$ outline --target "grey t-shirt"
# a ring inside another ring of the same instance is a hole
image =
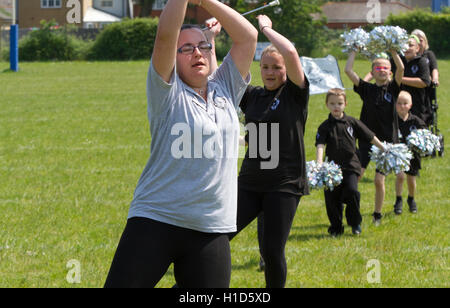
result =
[[[250,80],[244,81],[229,54],[221,66],[209,77],[208,84],[207,102],[180,79],[175,70],[168,84],[158,75],[151,62],[147,81],[148,115],[152,137],[150,158],[138,182],[130,208],[128,218],[143,217],[169,224],[206,233],[226,233],[236,231],[237,193],[237,168],[239,128],[239,122],[236,110]]]

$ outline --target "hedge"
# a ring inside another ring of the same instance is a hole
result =
[[[450,57],[450,14],[447,13],[435,14],[430,11],[422,10],[414,10],[414,11],[397,15],[390,15],[385,24],[399,26],[411,33],[415,29],[419,29],[425,32],[426,35],[429,42],[430,48],[438,57]]]
[[[71,29],[67,27],[56,29],[54,21],[41,23],[41,29],[30,33],[19,42],[19,53],[21,61],[64,60],[127,60],[150,59],[156,35],[159,18],[138,18],[136,19],[126,19],[121,22],[108,25],[100,33],[95,40],[86,42],[70,35]],[[431,50],[435,52],[438,57],[450,57],[450,14],[446,11],[438,15],[426,10],[414,10],[414,11],[397,15],[390,15],[385,24],[399,26],[411,32],[415,29],[422,29],[427,35]],[[325,51],[329,53],[340,53],[340,41],[333,31],[322,31],[320,40],[327,43],[319,43],[313,51],[311,56],[320,56]],[[230,38],[225,34],[221,34],[216,40],[217,55],[219,59],[225,56],[231,46]],[[1,55],[6,61],[9,55],[5,49]]]
[[[88,55],[88,60],[125,60],[148,59],[151,57],[157,30],[158,22],[158,18],[139,18],[137,19],[127,19],[119,23],[114,23],[107,26],[104,29],[97,37]]]
[[[70,34],[71,28],[69,27],[57,28],[55,21],[42,21],[40,30],[32,31],[19,42],[19,59],[22,61],[45,61],[60,60],[67,61],[81,59],[89,47],[89,43],[81,40]]]

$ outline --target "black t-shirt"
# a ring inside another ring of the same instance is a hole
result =
[[[433,70],[438,69],[438,66],[436,57],[432,50],[426,50],[422,55],[426,60],[429,66],[430,75],[432,75]],[[433,84],[431,83],[429,84],[431,85],[426,88],[426,94],[427,104],[430,109],[432,102],[432,101],[436,99],[436,89],[433,88]],[[431,124],[432,118],[430,114],[430,117],[427,119],[429,124]]]
[[[409,112],[408,119],[405,121],[399,117],[398,119],[399,125],[399,136],[400,142],[407,144],[406,139],[413,130],[418,129],[422,129],[426,128],[426,125],[424,121],[418,117],[410,113]]]
[[[427,88],[418,88],[409,86],[402,84],[401,89],[406,91],[410,93],[412,97],[413,101],[413,105],[411,109],[411,113],[421,118],[425,122],[429,122],[431,115],[431,109],[429,100],[427,94]],[[404,77],[419,78],[429,87],[431,83],[429,65],[427,58],[419,56],[413,59],[408,62],[405,57],[402,56],[401,58],[405,66]]]
[[[349,171],[361,175],[361,165],[356,150],[356,139],[363,139],[367,144],[371,142],[375,135],[363,122],[345,114],[343,118],[337,119],[330,114],[327,120],[320,125],[316,137],[316,146],[320,144],[326,145],[326,156],[328,157],[328,161],[333,161],[340,166],[343,171]]]
[[[413,130],[418,129],[423,129],[427,127],[424,121],[418,117],[410,113],[409,113],[407,121],[403,121],[400,117],[398,118],[399,124],[399,134],[400,142],[407,144],[406,139]],[[413,151],[413,158],[410,162],[411,168],[413,170],[417,170],[421,169],[421,157],[419,153]]]
[[[429,50],[425,50],[422,56],[425,58],[427,63],[428,63],[430,74],[431,76],[431,74],[434,69],[438,69],[438,66],[436,57],[433,51]]]
[[[396,110],[395,106],[400,90],[400,88],[395,80],[390,81],[387,85],[381,86],[366,82],[360,79],[359,85],[354,87],[354,91],[359,94],[363,102],[360,119],[380,140],[392,143],[398,142],[397,134],[398,126]]]
[[[303,139],[308,110],[309,92],[309,83],[305,76],[305,88],[300,88],[288,79],[282,88],[272,91],[259,87],[249,86],[239,106],[245,114],[245,120],[248,131],[246,137],[248,144],[248,149],[240,170],[238,182],[240,188],[251,191],[264,192],[285,192],[300,195],[305,195],[309,193],[306,175],[306,165],[304,143]],[[271,162],[278,162],[275,168],[261,168],[261,163]],[[272,151],[271,155],[268,159],[266,153],[262,153],[260,149]],[[273,136],[278,140],[272,140],[272,131],[276,132],[280,133]],[[275,147],[279,149],[277,158]],[[256,154],[250,149],[257,149]],[[252,131],[256,127],[256,135]]]

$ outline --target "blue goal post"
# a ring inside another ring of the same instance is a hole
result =
[[[10,67],[11,71],[18,72],[19,68],[18,66],[19,62],[19,50],[18,46],[19,36],[19,28],[17,24],[15,24],[10,26]]]

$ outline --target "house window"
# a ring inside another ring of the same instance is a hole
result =
[[[61,1],[63,0],[41,0],[41,8],[61,8]]]
[[[152,10],[163,10],[168,1],[169,0],[155,0],[153,4]]]
[[[102,0],[101,3],[101,7],[105,7],[112,8],[114,3],[114,1],[110,0]]]

